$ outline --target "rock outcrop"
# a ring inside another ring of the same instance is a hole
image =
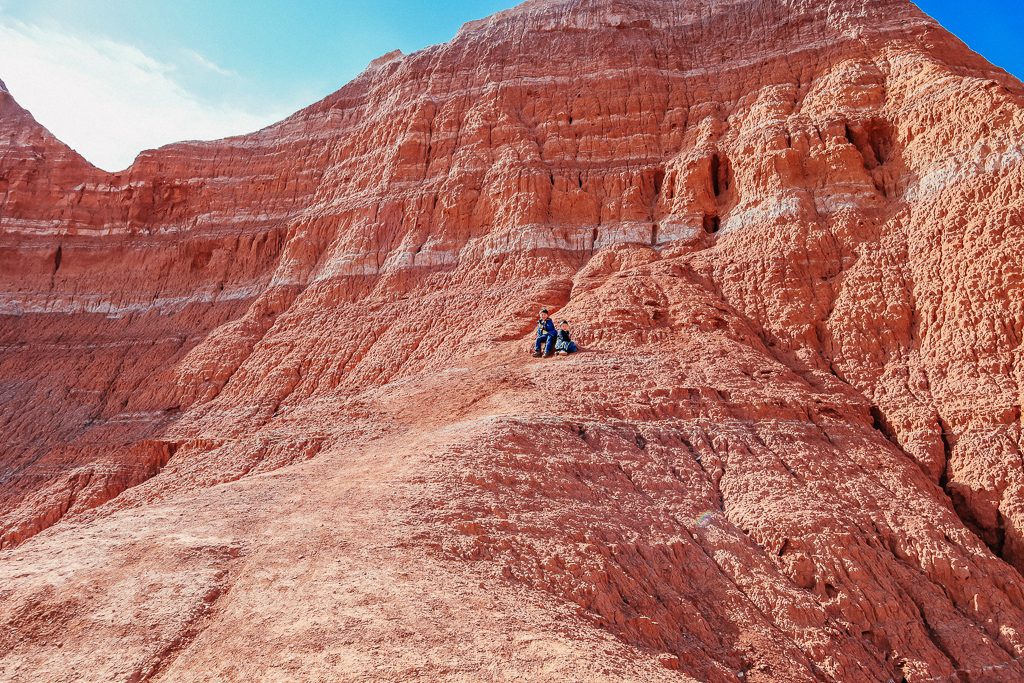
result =
[[[253,135],[146,151],[122,174],[99,172],[37,124],[0,85],[0,680],[347,680],[1024,681],[1024,472],[1021,429],[1024,309],[1024,85],[981,59],[906,0],[534,0],[464,27],[451,42],[407,55],[388,53],[333,96]],[[525,351],[541,304],[572,320],[583,351],[566,359],[534,360]]]

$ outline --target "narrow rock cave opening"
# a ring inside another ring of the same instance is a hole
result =
[[[716,214],[705,214],[703,221],[703,228],[706,234],[716,234],[720,229],[721,222],[720,217]]]
[[[893,147],[891,126],[887,121],[880,119],[871,119],[864,122],[845,124],[845,136],[849,143],[855,147],[862,158],[866,169],[871,171],[888,162],[891,156]]]
[[[888,122],[877,120],[871,123],[868,128],[868,137],[869,143],[876,159],[880,165],[888,163],[892,152],[893,143],[891,126]]]
[[[939,418],[938,423],[940,439],[943,447],[943,467],[939,482],[940,487],[948,493],[948,481],[949,465],[953,448],[947,432],[947,427],[943,420]]]
[[[896,442],[893,435],[885,422],[884,417],[881,411],[878,407],[873,405],[870,409],[870,414],[872,418],[872,424],[873,428],[881,433],[886,439],[895,444]]]
[[[62,263],[62,246],[59,245],[56,250],[54,257],[54,264],[53,273],[56,274],[60,268]]]
[[[715,197],[719,198],[730,190],[731,186],[731,166],[727,158],[716,153],[712,155],[710,162],[710,177],[712,185],[712,190]]]
[[[654,175],[654,190],[655,196],[659,196],[661,194],[664,182],[665,177],[665,173],[664,169],[657,169]]]

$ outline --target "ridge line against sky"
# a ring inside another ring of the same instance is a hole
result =
[[[212,139],[250,132],[282,119],[337,90],[366,67],[371,60],[396,48],[406,53],[449,40],[462,24],[518,4],[513,0],[454,0],[441,4],[412,0],[377,0],[374,4],[343,0],[173,0],[0,0],[0,76],[18,101],[59,138],[102,169],[116,171],[128,167],[140,151],[183,140]],[[1018,35],[1024,30],[1024,4],[1013,0],[975,0],[967,10],[958,0],[916,0],[919,6],[993,63],[1024,78],[1024,52],[1019,49]]]

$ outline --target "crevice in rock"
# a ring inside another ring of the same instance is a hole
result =
[[[721,222],[719,216],[715,214],[705,214],[703,220],[703,228],[706,234],[716,234],[720,229]]]
[[[949,439],[948,428],[940,416],[937,420],[939,430],[939,434],[943,449],[944,458],[942,471],[939,482],[940,487],[949,495],[948,484],[948,480],[949,470],[953,447]]]
[[[878,406],[872,405],[870,408],[870,413],[872,420],[872,427],[882,435],[897,448],[901,448],[899,443],[888,424],[886,422],[883,414]]]
[[[943,465],[937,484],[945,493],[955,513],[966,528],[987,546],[994,555],[1006,561],[1012,567],[1005,554],[1006,548],[1006,531],[1001,512],[997,511],[997,524],[995,528],[987,528],[980,522],[970,506],[969,502],[955,486],[951,486],[949,480],[949,468],[955,442],[954,435],[949,426],[941,417],[937,417],[938,431],[943,448]],[[904,450],[896,435],[878,406],[872,404],[870,408],[871,426],[913,462],[919,461]],[[833,376],[852,387],[849,383],[835,368],[830,357],[824,353],[820,353]]]
[[[995,528],[990,529],[983,526],[974,513],[967,499],[955,486],[946,485],[945,490],[951,502],[954,510],[964,525],[987,546],[994,555],[1001,558],[1005,542],[1005,532],[1001,513],[997,511],[997,524]]]
[[[62,262],[62,246],[58,244],[54,257],[54,261],[53,274],[56,274],[59,270],[61,266]]]
[[[942,471],[938,483],[949,499],[954,511],[964,525],[988,547],[993,554],[1005,560],[1006,531],[1002,513],[996,509],[996,525],[991,528],[987,527],[979,520],[970,503],[958,486],[950,483],[950,465],[955,441],[949,437],[954,435],[943,418],[937,417],[940,439],[943,446],[944,458]]]
[[[886,197],[890,194],[885,183],[885,173],[878,169],[888,162],[892,154],[893,146],[891,125],[883,119],[873,118],[866,121],[845,124],[845,136],[849,143],[855,147],[862,158],[864,167],[872,178],[874,184],[879,193]]]
[[[710,177],[714,196],[718,198],[730,190],[731,186],[731,166],[728,159],[715,152],[710,159]]]

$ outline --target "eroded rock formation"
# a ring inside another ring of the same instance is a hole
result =
[[[216,142],[179,144],[145,153],[124,173],[101,173],[45,131],[0,87],[0,619],[0,678],[7,680],[377,680],[1024,681],[1024,468],[1021,453],[1021,331],[1024,324],[1024,86],[980,58],[904,0],[536,0],[464,27],[451,42],[409,55],[387,54],[334,95],[261,132]],[[540,304],[574,321],[584,353],[540,362],[523,353]]]

